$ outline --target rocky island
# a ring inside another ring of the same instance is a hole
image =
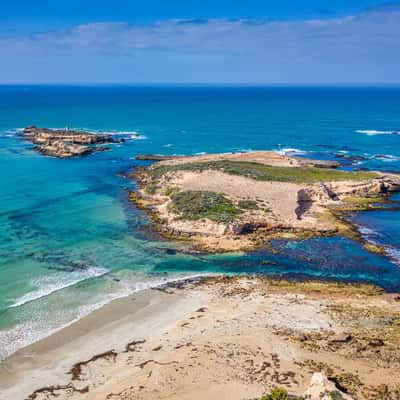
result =
[[[140,158],[159,161],[149,167],[136,170],[132,175],[138,181],[139,187],[138,191],[130,193],[130,199],[149,214],[162,235],[169,238],[187,240],[199,249],[214,252],[249,250],[266,245],[271,238],[299,238],[326,235],[342,235],[361,241],[370,251],[383,252],[383,248],[365,241],[354,227],[342,217],[348,212],[379,208],[378,201],[385,201],[389,193],[400,189],[400,175],[387,173],[364,171],[349,172],[337,170],[339,163],[328,161],[318,161],[281,155],[274,152],[261,151],[256,152],[233,154],[221,154],[186,157],[145,156]]]
[[[103,133],[93,133],[81,130],[59,129],[40,128],[35,126],[28,126],[23,131],[23,136],[35,145],[34,149],[43,154],[59,158],[67,158],[86,155],[96,152],[108,150],[108,148],[103,146],[97,146],[109,143],[117,143],[123,141],[123,139],[115,139],[112,135]]]

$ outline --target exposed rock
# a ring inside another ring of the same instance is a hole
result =
[[[400,185],[400,181],[398,177],[390,174],[384,175],[383,174],[378,178],[359,182],[353,181],[326,182],[313,185],[309,187],[303,188],[298,192],[298,203],[309,202],[327,203],[338,200],[342,196],[359,196],[372,197],[381,195],[399,190]]]
[[[69,129],[59,130],[44,128],[40,128],[33,126],[29,126],[24,129],[23,134],[26,139],[36,145],[34,149],[45,155],[61,158],[66,158],[87,155],[95,152],[109,150],[105,147],[99,147],[95,145],[110,143],[122,142],[124,139],[115,139],[111,134],[96,133],[92,133],[84,131],[70,130]]]
[[[318,202],[326,202],[332,200],[337,200],[338,198],[335,192],[325,183],[321,183],[308,188],[304,188],[298,191],[298,195],[297,195],[299,203]]]
[[[347,394],[338,389],[335,384],[331,381],[322,373],[314,373],[311,379],[310,385],[304,396],[304,400],[353,400],[353,398]]]
[[[342,165],[339,162],[331,160],[319,160],[305,159],[305,162],[303,162],[303,165],[308,165],[317,168],[338,168]]]
[[[60,140],[55,141],[49,142],[44,144],[35,146],[34,149],[45,155],[51,156],[59,158],[66,158],[78,156],[82,156],[90,154],[97,151],[104,151],[109,149],[105,147],[92,147],[70,143],[67,143]]]
[[[379,347],[384,346],[384,341],[380,339],[372,339],[368,342],[369,346],[374,347]]]
[[[352,164],[356,162],[363,161],[367,160],[367,157],[362,156],[358,155],[350,155],[342,153],[338,153],[334,155],[336,158],[340,158],[345,160]]]
[[[341,333],[336,333],[331,337],[329,341],[332,343],[346,343],[351,341],[352,337],[350,334],[343,332],[339,332]]]

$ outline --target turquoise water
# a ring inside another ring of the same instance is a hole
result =
[[[372,282],[391,290],[400,290],[400,219],[398,211],[370,212],[352,216],[367,237],[388,247],[390,258],[370,254],[353,241],[342,238],[323,238],[297,242],[275,241],[276,255],[266,251],[245,255],[190,255],[182,245],[163,241],[150,231],[147,217],[127,202],[127,190],[134,188],[135,183],[125,178],[125,173],[144,163],[134,160],[135,155],[144,153],[189,154],[269,149],[303,156],[341,160],[346,169],[369,168],[400,172],[400,88],[348,88],[154,87],[91,86],[85,87],[2,86],[0,90],[0,252],[0,358],[72,322],[112,299],[172,279],[213,272],[274,274],[298,279],[317,278]],[[125,143],[112,146],[112,150],[80,159],[60,160],[42,156],[32,151],[32,145],[20,138],[17,129],[30,124],[51,127],[65,126],[120,133],[127,139]],[[267,266],[261,264],[266,258],[273,262]]]

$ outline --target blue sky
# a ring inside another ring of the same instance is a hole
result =
[[[301,84],[336,83],[400,83],[400,3],[387,3],[376,0],[293,0],[289,1],[267,0],[248,0],[244,1],[212,0],[159,1],[111,0],[1,0],[0,9],[0,83],[175,83],[297,83]]]

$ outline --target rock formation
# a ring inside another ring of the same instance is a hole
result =
[[[308,389],[305,394],[304,399],[307,400],[353,400],[353,398],[347,394],[339,390],[334,383],[327,378],[323,373],[314,373],[311,379],[310,385]]]
[[[86,131],[82,131],[65,129],[61,130],[57,129],[39,128],[35,126],[28,126],[23,131],[23,136],[35,145],[34,149],[45,155],[61,158],[67,158],[86,155],[99,151],[104,151],[109,149],[98,145],[110,143],[122,142],[124,139],[115,139],[111,134],[95,133],[91,133]]]

